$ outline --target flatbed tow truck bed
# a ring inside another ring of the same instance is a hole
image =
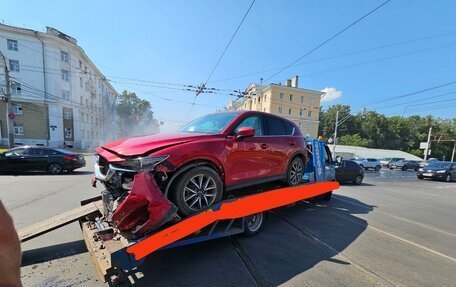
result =
[[[237,198],[228,199],[213,205],[210,209],[176,222],[166,224],[158,230],[139,239],[132,239],[121,233],[117,232],[102,221],[103,207],[100,196],[81,202],[81,207],[68,211],[19,230],[19,237],[22,243],[75,221],[79,221],[85,243],[94,263],[96,269],[103,281],[108,282],[114,287],[126,281],[127,277],[144,261],[145,257],[158,250],[187,245],[237,234],[253,235],[260,230],[264,220],[264,214],[269,211],[328,193],[339,188],[339,183],[334,181],[323,181],[315,175],[315,181],[298,186],[281,188],[276,186],[269,190],[261,190],[261,192]],[[252,217],[262,221],[252,223],[255,229],[251,229]],[[318,166],[318,161],[314,158],[314,166]]]

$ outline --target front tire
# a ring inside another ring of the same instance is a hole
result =
[[[287,177],[286,182],[288,186],[296,186],[300,184],[302,180],[302,178],[304,174],[304,163],[302,159],[298,157],[295,157],[290,163],[287,170]]]
[[[51,163],[50,165],[49,163],[47,170],[49,174],[56,175],[61,174],[63,171],[63,169],[61,165],[57,163]]]
[[[382,168],[380,167],[382,166],[378,165],[376,166],[375,167],[375,171],[378,171]]]
[[[198,213],[211,207],[215,203],[221,200],[223,192],[223,183],[218,173],[212,168],[205,166],[199,166],[194,168],[193,168],[181,175],[170,191],[170,199],[178,208],[181,215],[186,216]]]
[[[446,182],[450,182],[451,180],[451,176],[449,173],[447,176],[446,174],[445,181]]]

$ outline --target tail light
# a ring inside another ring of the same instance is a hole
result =
[[[69,155],[65,155],[64,158],[68,160],[76,161],[78,160],[78,156]]]

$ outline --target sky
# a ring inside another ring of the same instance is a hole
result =
[[[444,118],[456,117],[456,83],[444,85],[456,81],[456,23],[454,16],[456,1],[393,0],[349,29],[281,73],[271,78],[278,71],[302,56],[383,2],[379,1],[353,0],[349,1],[327,0],[285,1],[256,0],[242,25],[208,83],[207,87],[221,89],[220,94],[201,94],[195,98],[195,93],[180,90],[183,85],[198,85],[206,81],[210,73],[251,3],[251,0],[137,1],[11,1],[1,0],[0,20],[7,24],[44,31],[45,26],[51,26],[77,39],[80,46],[111,82],[118,92],[128,90],[151,102],[156,118],[165,122],[162,131],[171,130],[195,117],[224,108],[229,100],[236,99],[228,91],[245,89],[249,83],[260,82],[261,78],[277,83],[298,74],[300,87],[328,92],[323,107],[335,104],[350,104],[354,113],[366,108],[391,116],[428,115]]]

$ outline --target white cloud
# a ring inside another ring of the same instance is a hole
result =
[[[322,98],[321,101],[323,103],[335,100],[336,99],[341,97],[342,95],[342,91],[338,91],[334,88],[332,87],[328,87],[320,91],[325,93]]]

